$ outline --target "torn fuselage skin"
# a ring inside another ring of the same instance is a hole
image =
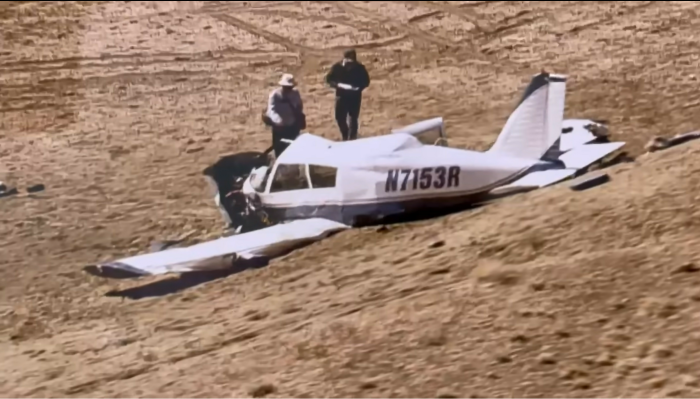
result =
[[[221,158],[214,164],[205,169],[203,173],[211,188],[212,195],[229,229],[236,233],[242,233],[259,229],[267,226],[264,215],[260,214],[252,201],[242,192],[243,184],[253,170],[269,165],[269,160],[267,154],[263,152],[256,152],[250,151],[229,155]]]

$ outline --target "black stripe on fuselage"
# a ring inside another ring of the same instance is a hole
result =
[[[469,208],[487,196],[487,192],[478,192],[464,195],[438,198],[434,197],[375,203],[351,204],[306,205],[285,207],[263,207],[269,218],[274,223],[290,220],[313,218],[324,218],[355,227],[365,226],[380,223],[392,223],[438,216]]]

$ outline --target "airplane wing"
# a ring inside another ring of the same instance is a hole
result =
[[[563,161],[567,169],[581,170],[587,167],[624,146],[625,142],[610,142],[612,143],[594,144],[588,144],[577,147],[563,154],[559,158],[559,160]]]
[[[272,258],[281,256],[295,249],[320,240],[336,232],[348,229],[349,226],[326,219],[315,218],[311,219],[298,220],[265,228],[248,233],[226,237],[184,248],[178,248],[125,258],[98,265],[87,266],[84,270],[90,274],[107,277],[125,278],[199,271],[225,269],[231,267],[237,259]]]
[[[418,139],[423,145],[431,145],[448,146],[444,125],[443,117],[438,117],[417,122],[397,129],[393,129],[391,133],[403,133],[412,135]]]

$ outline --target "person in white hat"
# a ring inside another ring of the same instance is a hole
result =
[[[278,158],[288,145],[283,139],[294,140],[300,134],[301,130],[306,128],[306,119],[303,108],[303,102],[299,92],[296,88],[296,83],[293,75],[284,73],[279,82],[279,87],[273,90],[269,96],[267,108],[263,116],[263,121],[272,128],[273,150]]]

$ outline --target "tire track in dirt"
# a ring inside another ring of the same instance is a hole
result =
[[[478,16],[454,6],[450,4],[438,3],[427,1],[400,1],[408,5],[417,5],[425,8],[434,10],[435,13],[444,13],[456,16],[473,24],[475,28],[478,32],[483,32],[484,28],[482,25],[483,19]],[[414,17],[408,21],[411,22],[415,22],[424,18],[418,18]],[[426,18],[433,15],[425,16]]]
[[[549,15],[551,11],[538,10],[536,15],[532,16],[533,10],[523,10],[514,15],[503,19],[497,23],[491,28],[486,30],[484,36],[480,39],[487,39],[480,44],[480,51],[490,56],[495,55],[503,51],[510,51],[514,49],[513,45],[509,45],[501,47],[490,47],[491,44],[500,40],[505,36],[513,34],[513,31],[536,21]],[[624,17],[628,17],[641,10],[648,8],[654,2],[645,2],[628,7],[616,14],[610,13],[604,18],[577,26],[565,31],[560,32],[557,34],[576,34],[593,27],[601,26],[620,19]],[[581,56],[567,60],[567,64],[578,63],[590,58],[590,54],[582,54]],[[509,62],[511,61],[499,60],[499,62]]]
[[[458,43],[450,40],[439,35],[434,35],[426,32],[409,24],[401,24],[395,23],[379,18],[375,14],[357,7],[345,1],[338,2],[327,2],[351,14],[356,14],[373,20],[380,24],[386,24],[394,29],[404,33],[408,38],[413,40],[418,45],[422,44],[423,49],[430,53],[434,57],[434,49],[430,49],[431,45],[438,45],[440,53],[449,50],[453,51],[459,59],[471,59],[492,64],[507,65],[513,67],[518,67],[518,64],[506,59],[497,59],[490,54],[483,52],[476,36],[472,40],[468,40]],[[414,22],[432,17],[434,15],[422,15]],[[444,12],[448,14],[455,15],[444,8],[436,11]],[[432,2],[431,5],[426,5],[426,8],[432,7]],[[457,17],[464,16],[462,12]]]
[[[285,10],[263,10],[253,9],[251,10],[246,10],[247,13],[270,17],[275,16],[280,16],[301,21],[305,20],[330,23],[347,26],[355,29],[361,32],[368,32],[372,34],[374,38],[380,38],[384,36],[391,36],[391,31],[380,26],[372,25],[368,26],[360,22],[340,18],[316,16],[317,15],[307,15]]]
[[[265,10],[274,9],[274,7],[294,5],[300,3],[290,1],[272,2],[252,7],[249,5],[244,5],[240,6],[236,3],[224,2],[211,2],[207,1],[200,9],[178,9],[167,11],[161,11],[141,14],[116,17],[92,17],[89,22],[102,22],[117,23],[130,20],[147,20],[154,17],[163,16],[198,15],[216,13],[228,13],[238,11]],[[94,2],[99,6],[101,2]]]
[[[352,47],[359,49],[378,49],[410,39],[409,34],[402,34],[359,43],[352,45],[345,45],[333,46],[322,49],[309,47],[295,43],[276,34],[257,27],[227,14],[213,14],[211,16],[217,19],[283,47],[289,51],[293,51],[300,56],[314,56],[324,58],[338,56],[329,52]],[[355,24],[349,24],[345,21],[334,18],[325,18],[301,15],[296,13],[280,11],[268,12],[257,12],[261,15],[268,15],[277,14],[291,18],[300,19],[305,19],[332,23],[336,23],[362,30],[368,29]],[[376,31],[369,31],[376,35],[382,36]]]
[[[502,3],[505,1],[472,1],[460,4],[459,4],[458,8],[476,8],[481,6],[490,4],[493,5],[498,3]]]
[[[116,73],[111,75],[91,76],[78,79],[69,77],[63,78],[56,78],[40,80],[38,84],[47,85],[55,85],[59,86],[68,85],[72,85],[80,87],[85,87],[96,82],[103,84],[107,82],[118,82],[127,79],[135,79],[139,78],[150,77],[155,79],[170,78],[174,80],[181,78],[192,76],[208,76],[212,73],[208,71],[195,71],[173,70],[163,70],[155,72],[130,72]],[[3,86],[9,88],[18,89],[31,88],[35,86],[34,84],[18,84],[20,85]]]
[[[287,39],[268,31],[257,27],[240,19],[224,13],[214,13],[209,15],[218,20],[257,36],[283,47],[289,51],[295,51],[300,55],[309,53],[312,54],[317,54],[321,53],[319,50],[297,44]]]
[[[74,64],[81,67],[86,65],[80,63],[85,62],[121,60],[135,60],[133,63],[139,65],[146,60],[150,59],[155,60],[163,58],[174,58],[171,60],[161,60],[164,61],[188,61],[188,59],[207,56],[211,57],[220,54],[236,54],[254,56],[265,56],[281,54],[285,54],[284,52],[272,50],[242,50],[232,46],[218,50],[211,50],[202,52],[186,53],[167,52],[150,54],[146,53],[116,54],[105,54],[99,57],[70,57],[47,60],[35,60],[19,61],[4,63],[0,63],[0,71],[6,70],[11,71],[15,68],[22,68],[21,72],[34,71],[25,68],[29,66],[40,66],[64,63],[65,64]],[[145,60],[137,60],[142,57]],[[94,66],[89,64],[87,66]]]
[[[656,2],[652,1],[648,1],[643,3],[638,3],[625,9],[622,15],[614,15],[610,14],[603,18],[576,26],[568,30],[568,33],[579,33],[593,27],[601,26],[616,20],[624,16],[629,16],[640,10],[642,10],[651,6]]]
[[[577,34],[585,31],[591,28],[600,27],[610,23],[618,21],[622,18],[627,17],[632,17],[637,12],[644,10],[653,5],[654,2],[646,2],[625,8],[622,14],[609,15],[604,18],[589,22],[583,24],[558,33],[559,34]],[[585,53],[568,59],[566,64],[579,64],[591,58],[591,54]],[[504,46],[506,47],[487,48],[483,50],[488,54],[495,54],[501,51],[506,50],[510,51],[514,48],[510,46]],[[507,28],[497,33],[500,33],[482,44],[482,49],[492,43],[504,36],[500,35],[512,28]],[[522,20],[516,25],[523,26]],[[647,68],[647,71],[656,69],[653,66],[651,69]],[[679,55],[674,53],[674,58]]]
[[[380,26],[372,25],[368,26],[359,22],[345,19],[324,17],[312,15],[306,15],[290,11],[282,10],[270,10],[253,8],[246,10],[246,12],[263,16],[272,16],[276,15],[300,21],[307,20],[311,21],[332,23],[345,26],[356,29],[360,32],[369,32],[376,39],[345,46],[341,45],[326,47],[322,49],[315,49],[314,55],[321,55],[328,51],[333,51],[352,47],[358,49],[380,49],[409,39],[409,34],[392,35],[391,31]]]
[[[148,91],[130,96],[128,101],[142,100],[150,97],[154,97],[174,95],[183,96],[187,95],[200,94],[215,92],[226,92],[227,90],[220,89],[215,87],[211,87],[212,83],[207,82],[204,86],[183,90],[177,88],[173,88],[156,91]],[[43,103],[36,104],[36,102],[21,106],[7,107],[0,107],[0,114],[9,114],[28,111],[37,111],[55,109],[63,104],[55,102],[48,102],[54,100],[55,96],[45,96],[45,98],[39,99],[15,97],[7,97],[10,103],[21,101],[42,101]],[[98,105],[108,107],[109,103],[105,101],[92,101],[89,103],[93,106]],[[120,106],[112,106],[112,108],[131,108],[132,104]],[[73,113],[66,113],[72,117]],[[172,83],[178,83],[177,79]],[[102,76],[97,79],[104,79]],[[57,119],[62,119],[60,115]],[[83,132],[80,136],[87,133]]]
[[[346,1],[340,1],[336,2],[325,2],[340,9],[350,14],[360,15],[371,20],[376,22],[381,25],[389,26],[398,31],[406,34],[411,38],[419,42],[415,44],[422,44],[428,48],[433,45],[450,48],[460,47],[460,45],[444,37],[431,34],[414,27],[409,24],[405,24],[395,23],[378,16],[373,13],[355,6]]]
[[[505,33],[511,30],[516,29],[536,21],[543,17],[538,15],[530,16],[532,12],[528,10],[524,10],[513,16],[504,18],[504,19],[496,23],[494,27],[484,29],[484,35],[488,37],[495,34],[497,38],[501,37],[500,34]]]
[[[271,58],[284,59],[298,56],[294,53],[287,53],[279,51],[261,51],[255,52],[246,50],[228,49],[223,49],[218,51],[211,51],[204,53],[199,53],[185,54],[174,56],[155,56],[153,60],[146,56],[137,55],[115,58],[120,59],[132,60],[131,62],[91,63],[83,63],[79,61],[72,61],[64,62],[64,65],[44,66],[29,68],[21,66],[6,69],[0,66],[0,72],[5,73],[14,73],[59,71],[70,71],[89,68],[119,68],[138,67],[158,65],[179,64],[188,64],[200,62],[241,61],[249,61],[254,62],[267,60]],[[47,61],[42,65],[48,65],[53,62]],[[231,56],[225,56],[225,54],[234,54]]]

